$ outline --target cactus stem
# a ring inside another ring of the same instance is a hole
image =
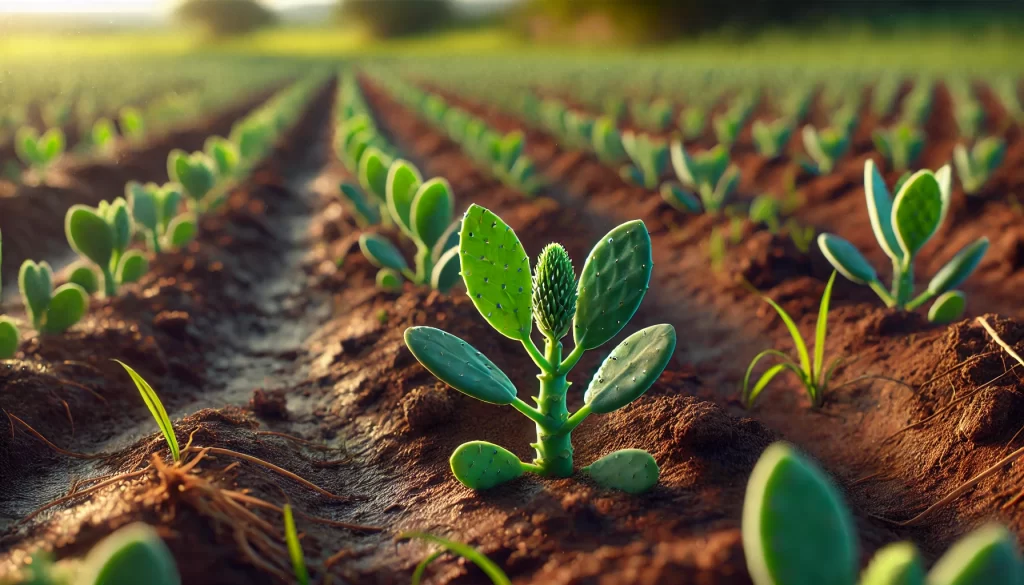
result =
[[[533,463],[541,468],[541,475],[557,477],[570,477],[573,472],[573,452],[570,432],[564,427],[569,417],[566,405],[566,393],[568,386],[565,375],[548,368],[541,368],[545,371],[538,376],[540,383],[540,392],[538,398],[539,413],[546,419],[547,425],[537,421],[538,442],[535,448],[537,455]],[[550,364],[561,364],[562,344],[557,340],[545,339],[545,361]],[[559,429],[552,433],[551,428]]]
[[[113,271],[108,267],[101,266],[100,268],[103,276],[104,284],[104,295],[108,298],[112,298],[116,296],[117,290]]]

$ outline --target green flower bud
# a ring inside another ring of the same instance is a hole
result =
[[[535,269],[532,303],[534,316],[540,330],[546,337],[556,340],[560,339],[568,333],[576,309],[577,295],[577,286],[571,260],[567,252],[560,244],[552,243],[545,247],[539,256]]]

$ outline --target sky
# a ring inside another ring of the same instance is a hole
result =
[[[175,4],[175,0],[0,0],[0,13],[121,13],[152,14],[170,11]],[[263,0],[266,5],[276,8],[281,8],[291,6],[315,4],[331,4],[336,0]]]

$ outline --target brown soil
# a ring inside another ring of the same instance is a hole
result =
[[[337,183],[347,175],[330,152],[333,88],[325,87],[269,160],[232,194],[225,208],[204,220],[198,240],[186,251],[153,259],[149,275],[119,298],[98,303],[84,323],[62,338],[29,339],[16,360],[0,363],[0,407],[70,454],[48,447],[13,418],[0,443],[0,576],[15,569],[37,545],[63,556],[80,554],[114,527],[139,518],[160,526],[189,584],[288,583],[279,512],[233,498],[238,492],[328,520],[366,525],[346,528],[299,517],[302,544],[316,583],[406,584],[413,567],[432,550],[424,544],[394,541],[403,531],[424,530],[473,544],[502,566],[516,584],[748,584],[738,523],[747,476],[764,447],[782,437],[821,461],[841,482],[856,513],[865,556],[896,538],[914,539],[931,559],[977,522],[998,516],[1020,534],[1024,521],[1013,498],[1024,486],[1016,470],[1005,470],[909,528],[891,522],[909,519],[1013,448],[1022,410],[1020,373],[1001,376],[1011,364],[971,319],[940,329],[920,317],[883,310],[869,292],[838,282],[830,323],[829,354],[858,358],[838,372],[837,385],[867,374],[898,378],[909,386],[873,380],[836,386],[820,410],[811,410],[797,387],[780,378],[751,413],[739,407],[738,386],[751,356],[768,347],[791,348],[785,331],[767,305],[737,282],[741,275],[789,309],[808,336],[829,269],[819,254],[801,255],[786,239],[747,224],[719,274],[708,269],[706,237],[723,219],[682,216],[584,153],[564,151],[546,134],[529,130],[527,147],[552,183],[539,198],[529,200],[479,171],[460,149],[367,79],[362,85],[382,130],[426,174],[450,179],[461,211],[473,201],[494,210],[514,228],[532,257],[549,241],[563,242],[579,267],[594,242],[621,220],[643,218],[651,232],[656,256],[652,289],[628,330],[668,321],[681,333],[676,357],[649,393],[618,413],[590,418],[573,436],[581,466],[617,448],[649,449],[663,470],[659,486],[641,497],[612,493],[581,477],[553,481],[530,476],[481,494],[465,489],[451,476],[447,459],[458,443],[489,439],[526,458],[534,425],[511,409],[481,403],[448,389],[422,368],[406,349],[401,335],[408,325],[436,325],[469,341],[499,365],[527,393],[537,372],[519,345],[494,333],[460,290],[448,296],[407,285],[400,293],[383,293],[374,287],[374,271],[354,244],[359,232],[337,198]],[[836,176],[803,181],[800,219],[843,235],[869,251],[859,175],[860,155],[844,162]],[[335,497],[224,451],[210,452],[189,472],[149,461],[167,450],[128,378],[109,358],[125,359],[151,382],[169,408],[182,445],[194,434],[190,462],[206,447],[247,454],[296,473]],[[1011,302],[1022,271],[1007,266],[998,240],[968,287],[971,316],[985,314],[1007,343],[1024,342],[1021,307]],[[957,232],[945,230],[920,267],[928,275],[961,242],[1000,225],[1002,234],[1017,233],[997,200],[959,213]],[[469,585],[487,582],[473,565],[445,555],[427,572],[433,584]],[[138,474],[26,518],[32,511],[66,494],[74,481],[132,472]],[[519,120],[450,95],[503,129],[525,128]],[[581,389],[602,359],[604,347],[585,356],[570,378]],[[784,174],[773,171],[758,186],[774,191]],[[740,159],[744,170],[763,164],[752,151]],[[934,413],[939,416],[893,437],[897,431]],[[571,392],[571,407],[580,405],[582,392]]]

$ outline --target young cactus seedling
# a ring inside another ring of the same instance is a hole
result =
[[[192,210],[198,212],[205,210],[207,205],[206,199],[216,186],[217,178],[214,162],[203,152],[195,152],[190,155],[181,150],[175,149],[168,155],[168,175],[171,181],[180,184]]]
[[[838,159],[843,156],[850,146],[849,134],[842,128],[830,127],[819,131],[810,125],[805,125],[802,131],[802,136],[804,148],[811,161],[802,160],[801,165],[809,172],[819,175],[831,173]]]
[[[176,249],[186,246],[194,237],[198,228],[195,214],[191,212],[179,213],[182,199],[181,188],[177,183],[167,183],[161,187],[153,183],[141,184],[132,180],[125,186],[125,193],[131,209],[136,228],[143,235],[148,246],[155,253],[159,253],[164,249]]]
[[[688,155],[681,141],[675,139],[671,146],[671,160],[673,168],[681,184],[669,183],[662,185],[661,192],[663,199],[678,210],[689,213],[718,213],[723,210],[740,179],[739,169],[730,162],[728,149],[724,145],[719,145],[707,151],[694,155]]]
[[[793,124],[789,118],[780,118],[771,122],[765,122],[761,120],[755,120],[752,126],[752,133],[757,151],[763,156],[773,160],[781,156],[793,132]]]
[[[229,179],[233,177],[238,168],[241,161],[241,157],[238,147],[231,141],[225,138],[218,136],[209,136],[204,143],[204,151],[207,156],[215,165],[217,177],[221,180]]]
[[[716,138],[719,144],[731,149],[737,140],[746,120],[745,114],[742,110],[738,110],[734,108],[718,116],[713,119],[713,126]]]
[[[632,102],[631,107],[632,116],[636,123],[648,131],[657,132],[663,132],[670,125],[672,118],[672,106],[666,99],[660,98],[649,103],[639,100]]]
[[[18,329],[13,320],[0,314],[0,360],[9,359],[15,356],[20,340],[20,334]],[[2,234],[0,234],[0,263],[2,263]],[[0,282],[0,293],[2,293],[2,282]]]
[[[65,229],[68,242],[76,253],[95,264],[102,276],[104,294],[109,297],[116,296],[119,285],[137,281],[148,269],[148,262],[144,254],[137,250],[128,250],[134,231],[134,221],[124,198],[118,198],[112,203],[102,201],[97,209],[82,205],[74,205],[66,212]]]
[[[33,127],[23,126],[16,132],[15,143],[16,153],[25,165],[39,171],[44,171],[48,168],[63,154],[66,145],[64,132],[58,127],[49,129],[41,136]]]
[[[742,390],[742,401],[747,408],[752,407],[758,396],[777,375],[787,370],[796,375],[811,401],[813,407],[817,408],[822,404],[834,371],[842,361],[839,357],[826,366],[824,358],[827,329],[828,311],[836,272],[833,271],[821,299],[815,333],[813,361],[807,347],[794,321],[784,309],[771,299],[765,296],[761,296],[777,313],[784,323],[793,341],[799,357],[799,362],[792,359],[789,355],[774,349],[765,350],[754,357],[748,368],[744,378]],[[755,367],[760,360],[766,357],[780,357],[781,362],[765,371],[752,387],[751,376]]]
[[[858,581],[858,547],[852,515],[832,480],[814,463],[788,444],[779,442],[769,446],[760,457],[748,481],[742,515],[742,539],[748,572],[755,585],[924,585],[1012,585],[1024,578],[1024,565],[1013,537],[1004,527],[992,524],[979,528],[956,543],[944,554],[926,577],[921,556],[913,544],[905,542],[891,544],[878,551]]]
[[[650,189],[657,188],[660,178],[668,164],[668,149],[665,143],[648,135],[626,131],[621,134],[622,145],[633,164],[622,167],[620,174],[623,178],[637,185]]]
[[[88,293],[80,286],[71,282],[53,290],[53,274],[49,265],[45,262],[36,263],[26,259],[19,271],[19,288],[29,320],[36,331],[46,334],[61,334],[81,320],[88,308]]]
[[[909,124],[903,123],[890,128],[876,130],[872,136],[876,148],[883,156],[893,169],[899,171],[907,171],[924,150],[925,138],[923,131]]]
[[[592,127],[591,138],[591,146],[601,161],[610,165],[617,165],[623,162],[628,156],[623,146],[621,134],[612,119],[606,117],[596,118]]]
[[[974,195],[981,191],[992,175],[1002,164],[1006,154],[1006,142],[1001,138],[992,135],[979,141],[969,150],[962,144],[957,144],[954,149],[953,161],[964,190],[967,195]]]
[[[682,132],[684,139],[690,141],[695,140],[701,137],[707,124],[708,111],[705,107],[698,105],[691,105],[683,110],[680,115],[678,122],[679,127]]]
[[[413,327],[406,330],[404,340],[415,357],[440,380],[470,396],[491,404],[510,405],[533,421],[537,427],[536,458],[527,464],[508,450],[488,442],[475,441],[458,446],[450,461],[455,478],[471,489],[487,489],[519,477],[527,471],[547,477],[569,477],[574,471],[571,432],[591,413],[605,414],[623,407],[642,395],[658,378],[674,352],[676,337],[672,325],[657,325],[640,330],[621,342],[602,364],[584,395],[584,406],[570,415],[567,406],[568,374],[585,352],[602,346],[619,333],[635,313],[647,289],[653,267],[650,236],[641,220],[628,222],[607,233],[590,252],[577,284],[570,258],[562,246],[550,243],[541,253],[531,278],[529,259],[514,231],[492,212],[473,204],[463,217],[459,246],[462,272],[470,298],[484,319],[502,335],[520,341],[539,369],[540,388],[533,407],[518,398],[516,387],[496,365],[465,341],[433,327]],[[625,450],[611,453],[583,469],[601,485],[637,494],[654,486],[660,473],[652,456],[641,450]],[[575,347],[564,359],[561,340],[572,329]],[[530,337],[535,322],[545,341],[543,354]]]
[[[380,208],[368,199],[362,190],[357,184],[349,182],[342,182],[339,187],[341,196],[351,207],[357,222],[361,227],[367,227],[373,225],[379,224],[381,220],[380,212]]]
[[[415,269],[410,268],[402,254],[389,240],[378,234],[363,233],[359,240],[360,248],[366,258],[381,270],[377,277],[378,284],[383,288],[391,290],[401,287],[401,274],[417,285],[428,285],[445,293],[459,280],[459,262],[456,250],[458,239],[458,222],[453,221],[454,201],[448,181],[440,177],[424,182],[419,172],[411,163],[400,160],[392,164],[385,177],[386,208],[391,220],[416,246]]]
[[[117,136],[116,129],[112,121],[107,118],[99,118],[94,123],[90,132],[90,140],[92,148],[96,151],[104,154],[109,153],[113,146]]]
[[[133,142],[139,142],[144,138],[146,130],[145,120],[142,114],[137,108],[126,106],[121,109],[118,116],[121,132],[124,137]]]
[[[873,230],[880,247],[892,259],[893,277],[891,290],[886,290],[874,269],[852,244],[836,235],[827,233],[819,235],[818,244],[826,258],[844,277],[855,283],[870,286],[888,307],[904,310],[913,310],[938,297],[928,313],[931,322],[946,323],[958,319],[964,310],[964,294],[953,289],[969,277],[988,249],[988,237],[981,237],[964,247],[932,278],[924,292],[914,297],[914,258],[938,230],[947,213],[951,196],[951,168],[947,165],[935,172],[923,170],[913,174],[901,185],[893,201],[883,179],[873,161],[869,159],[865,165],[865,187],[867,206]]]

